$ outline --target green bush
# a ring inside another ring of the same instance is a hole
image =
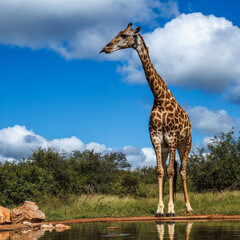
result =
[[[196,190],[201,192],[210,190],[214,191],[231,190],[240,190],[240,136],[236,137],[232,129],[229,133],[221,133],[213,138],[211,143],[208,145],[209,153],[205,153],[204,149],[200,149],[189,158],[188,171],[190,177],[193,185],[196,189]]]
[[[93,194],[116,195],[123,197],[128,195],[137,198],[141,197],[145,198],[158,197],[158,183],[156,171],[156,167],[144,167],[133,170],[130,169],[131,165],[128,163],[124,154],[116,152],[102,155],[102,154],[87,150],[82,152],[75,151],[68,155],[52,148],[37,148],[29,158],[11,162],[0,163],[0,205],[9,205],[20,204],[27,200],[37,201],[46,198],[57,197],[60,199],[68,199],[70,195],[78,196],[85,194],[88,196]],[[207,191],[240,190],[240,137],[236,137],[233,130],[227,133],[221,133],[213,139],[213,142],[209,146],[209,152],[207,153],[202,149],[198,149],[198,151],[189,157],[187,181],[189,191]],[[178,174],[177,181],[177,192],[182,192],[182,185],[180,174]],[[166,178],[165,187],[165,194],[168,194],[168,178]]]
[[[41,199],[45,196],[57,196],[62,197],[71,194],[77,194],[75,195],[96,193],[109,194],[115,193],[119,194],[124,192],[128,195],[128,190],[123,190],[122,192],[116,187],[116,183],[121,182],[122,175],[121,173],[126,171],[128,172],[131,166],[127,161],[125,155],[121,153],[112,153],[103,155],[87,150],[83,152],[75,151],[72,154],[68,155],[52,148],[42,149],[44,148],[37,148],[29,158],[11,162],[6,161],[4,164],[0,164],[0,205],[10,205],[19,204],[26,200],[36,200]]]

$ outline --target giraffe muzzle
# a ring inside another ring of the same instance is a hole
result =
[[[107,46],[105,46],[100,52],[99,54],[103,52],[107,54],[111,54],[109,53],[113,52],[112,49]]]
[[[98,53],[101,54],[103,52],[105,52],[105,47]]]

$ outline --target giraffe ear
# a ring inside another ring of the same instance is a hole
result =
[[[134,30],[134,34],[139,34],[141,30],[141,27],[140,26],[138,27]]]

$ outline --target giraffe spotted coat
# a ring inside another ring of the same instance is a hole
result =
[[[188,197],[186,181],[186,169],[188,160],[188,156],[191,148],[191,122],[186,112],[178,103],[164,81],[155,70],[149,56],[148,49],[140,33],[140,27],[137,27],[135,30],[131,29],[132,24],[130,23],[126,29],[118,33],[116,37],[101,50],[101,52],[110,53],[121,49],[132,48],[136,50],[142,63],[146,78],[154,97],[154,101],[149,123],[149,131],[152,143],[156,154],[159,191],[159,201],[156,216],[161,218],[164,214],[163,192],[164,184],[164,180],[167,174],[169,178],[169,199],[167,216],[174,216],[173,189],[173,183],[175,172],[174,166],[176,149],[179,153],[181,164],[180,171],[183,185],[185,200],[185,204],[187,211],[191,213],[192,211]],[[166,162],[169,154],[169,164],[166,168]]]

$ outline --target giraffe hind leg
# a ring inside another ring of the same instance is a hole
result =
[[[167,215],[168,217],[172,217],[175,216],[174,208],[173,193],[173,181],[175,173],[174,166],[175,158],[175,154],[176,150],[175,148],[171,148],[170,153],[169,161],[169,165],[167,169],[167,171],[169,179],[169,196],[168,211]]]
[[[168,209],[167,216],[170,217],[175,216],[174,207],[173,191],[173,187],[174,181],[173,183],[175,172],[174,166],[175,160],[175,154],[177,147],[177,138],[176,134],[172,133],[165,133],[164,136],[164,138],[168,146],[169,150],[169,164],[167,168],[167,172],[169,180],[169,196]]]
[[[185,205],[188,213],[189,211],[190,215],[193,211],[190,204],[188,195],[186,179],[186,172],[188,160],[188,156],[190,152],[191,148],[191,142],[192,140],[190,135],[189,137],[186,141],[185,144],[178,147],[178,150],[181,162],[180,173],[182,181],[184,193],[185,201]]]
[[[164,198],[164,192],[166,179],[167,175],[166,162],[168,157],[169,151],[166,147],[162,146],[161,148],[162,162],[163,169],[164,173],[163,177],[162,190],[162,198]],[[163,217],[164,215],[164,213],[158,214],[157,212],[156,217]]]
[[[169,153],[169,149],[163,146],[162,147],[162,160],[164,172],[163,183],[163,190],[162,188],[163,194],[162,192],[163,196],[164,198],[165,181],[166,183],[167,171],[166,164]]]

